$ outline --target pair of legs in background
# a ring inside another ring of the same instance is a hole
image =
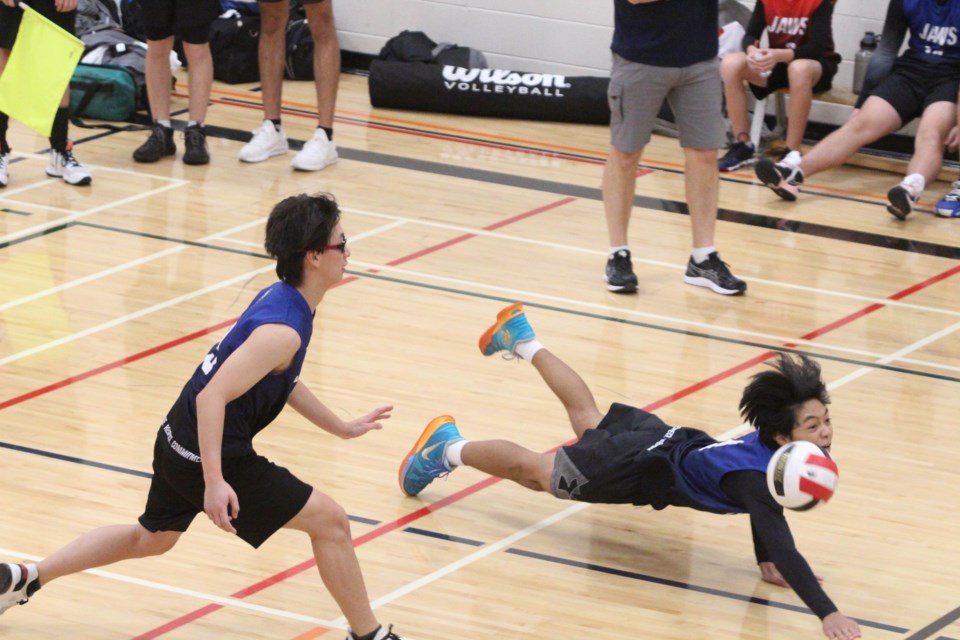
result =
[[[915,118],[920,118],[914,141],[914,152],[909,162],[904,179],[888,191],[887,211],[902,221],[910,214],[927,184],[935,180],[942,166],[945,146],[951,131],[957,125],[957,104],[958,80],[956,76],[936,74],[927,69],[907,66],[897,66],[892,74],[882,81],[859,109],[855,110],[845,124],[819,142],[801,158],[785,158],[779,163],[761,159],[756,166],[756,176],[782,198],[789,201],[795,201],[805,177],[841,165],[862,147],[898,130]]]
[[[333,139],[333,126],[340,71],[341,57],[331,0],[302,0],[304,12],[313,42],[313,66],[317,103],[317,129],[290,163],[294,169],[305,171],[318,171],[335,162],[338,156]],[[289,145],[282,123],[282,88],[286,55],[286,32],[289,15],[289,0],[259,0],[261,23],[258,52],[262,97],[264,108],[264,122],[253,134],[251,141],[240,150],[239,159],[245,162],[261,162],[289,151]]]
[[[780,89],[789,89],[789,101],[786,140],[786,147],[780,155],[781,160],[793,151],[800,151],[807,125],[814,95],[830,90],[839,65],[830,60],[796,59],[788,63],[780,63],[775,66],[769,76],[765,77],[750,68],[746,52],[730,53],[722,59],[721,66],[727,114],[732,128],[734,142],[723,157],[718,160],[719,170],[725,172],[735,170],[754,161],[757,148],[751,140],[747,97],[742,83],[747,82],[749,90],[759,102]]]
[[[725,140],[721,101],[722,87],[716,58],[683,68],[656,67],[632,62],[613,53],[614,58],[608,95],[611,112],[611,146],[603,176],[603,200],[610,243],[610,248],[605,275],[608,290],[617,293],[637,292],[638,280],[633,270],[628,240],[628,229],[635,196],[638,166],[645,146],[650,140],[657,116],[664,100],[668,101],[675,115],[685,159],[685,193],[692,227],[693,247],[684,278],[688,284],[708,287],[715,292],[727,295],[743,294],[747,285],[731,273],[714,246],[719,190],[719,176],[716,159],[718,150]]]
[[[68,184],[82,186],[92,183],[92,175],[73,156],[71,143],[68,138],[70,96],[68,87],[62,98],[55,116],[49,139],[51,147],[46,172],[48,176],[61,178]],[[23,13],[21,8],[0,3],[0,75],[5,68],[18,33]],[[54,0],[32,0],[29,5],[44,17],[72,35],[75,31],[76,8],[74,2],[70,9],[61,11]],[[7,139],[7,132],[9,125],[9,115],[0,112],[0,188],[8,185],[10,177],[10,158],[11,148]]]
[[[200,165],[209,163],[209,153],[203,125],[210,96],[213,78],[213,64],[209,44],[211,23],[220,13],[219,0],[141,0],[142,14],[147,40],[147,53],[145,65],[146,84],[151,114],[154,124],[151,134],[147,141],[133,152],[133,159],[138,162],[151,163],[176,154],[170,110],[172,83],[170,59],[176,33],[182,41],[188,69],[189,91],[189,122],[184,130],[185,148],[183,163],[193,165]]]

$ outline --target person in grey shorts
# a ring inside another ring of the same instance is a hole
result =
[[[675,115],[685,159],[685,184],[692,227],[693,247],[684,278],[685,283],[705,287],[724,295],[744,294],[747,284],[733,275],[714,247],[719,185],[717,150],[724,146],[726,134],[722,115],[722,86],[718,59],[718,3],[714,0],[615,0],[615,27],[612,45],[613,61],[608,96],[611,113],[611,147],[604,171],[603,195],[610,245],[605,277],[609,291],[617,293],[637,292],[638,281],[633,269],[628,240],[628,228],[636,186],[637,167],[665,99]]]

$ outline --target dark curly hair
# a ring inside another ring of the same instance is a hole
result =
[[[340,219],[339,207],[333,195],[327,192],[314,195],[300,194],[286,198],[278,203],[270,213],[267,221],[264,246],[268,254],[277,260],[276,273],[280,279],[294,286],[300,285],[303,278],[303,256],[309,251],[323,251],[330,240],[330,236]]]
[[[791,437],[801,406],[810,399],[817,399],[826,405],[830,403],[829,394],[821,376],[821,370],[818,363],[804,355],[792,356],[781,352],[776,362],[771,363],[772,369],[755,374],[744,390],[739,406],[741,416],[758,430],[761,442],[775,450],[779,446],[775,439],[778,434]]]

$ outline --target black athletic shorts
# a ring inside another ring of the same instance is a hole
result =
[[[909,58],[902,57],[895,63],[892,73],[882,80],[870,95],[881,98],[890,104],[897,112],[903,125],[922,115],[926,108],[933,103],[942,101],[956,103],[960,84],[960,68],[954,64],[933,65],[920,63]]]
[[[239,537],[255,548],[259,546],[301,511],[313,491],[312,487],[297,478],[289,471],[256,454],[222,460],[223,477],[237,495],[240,508],[238,517],[231,522]],[[186,531],[195,516],[202,513],[205,487],[201,465],[187,460],[174,453],[161,431],[156,441],[153,464],[154,473],[144,512],[139,518],[140,524],[149,531]]]
[[[586,430],[577,443],[558,449],[551,479],[551,493],[558,498],[594,503],[631,504],[651,504],[650,493],[672,485],[672,472],[667,465],[664,469],[666,476],[658,477],[659,472],[649,476],[637,461],[645,451],[665,437],[672,429],[655,415],[631,406],[614,403],[596,428]]]
[[[748,83],[750,90],[757,99],[762,99],[780,89],[789,89],[788,67],[787,63],[777,63],[773,69],[771,74],[767,79],[767,86],[763,87]],[[813,94],[820,94],[830,90],[832,86],[832,81],[838,70],[838,65],[834,60],[818,60],[822,69],[821,77],[812,89]]]
[[[220,5],[219,0],[141,0],[141,8],[142,18],[147,38],[153,40],[159,40],[164,39],[172,35],[195,31],[197,27],[209,27],[213,20],[217,18],[220,13]],[[209,35],[205,38],[194,37],[190,40],[202,40],[198,44],[208,41]]]
[[[17,7],[10,7],[0,2],[0,48],[11,50],[15,42],[24,10]],[[74,34],[75,27],[76,11],[64,12],[57,12],[54,0],[30,0],[28,4],[33,9],[59,26],[70,34]]]

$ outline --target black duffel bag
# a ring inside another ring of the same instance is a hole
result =
[[[446,65],[374,60],[371,64],[368,84],[371,104],[377,107],[477,116],[597,124],[609,124],[610,116],[606,93],[609,79],[601,77],[576,77],[495,69],[466,68]]]
[[[258,54],[258,45],[260,29],[260,16],[241,16],[228,18],[217,18],[212,23],[210,33],[210,46],[214,69],[214,78],[223,82],[233,84],[259,81]]]

